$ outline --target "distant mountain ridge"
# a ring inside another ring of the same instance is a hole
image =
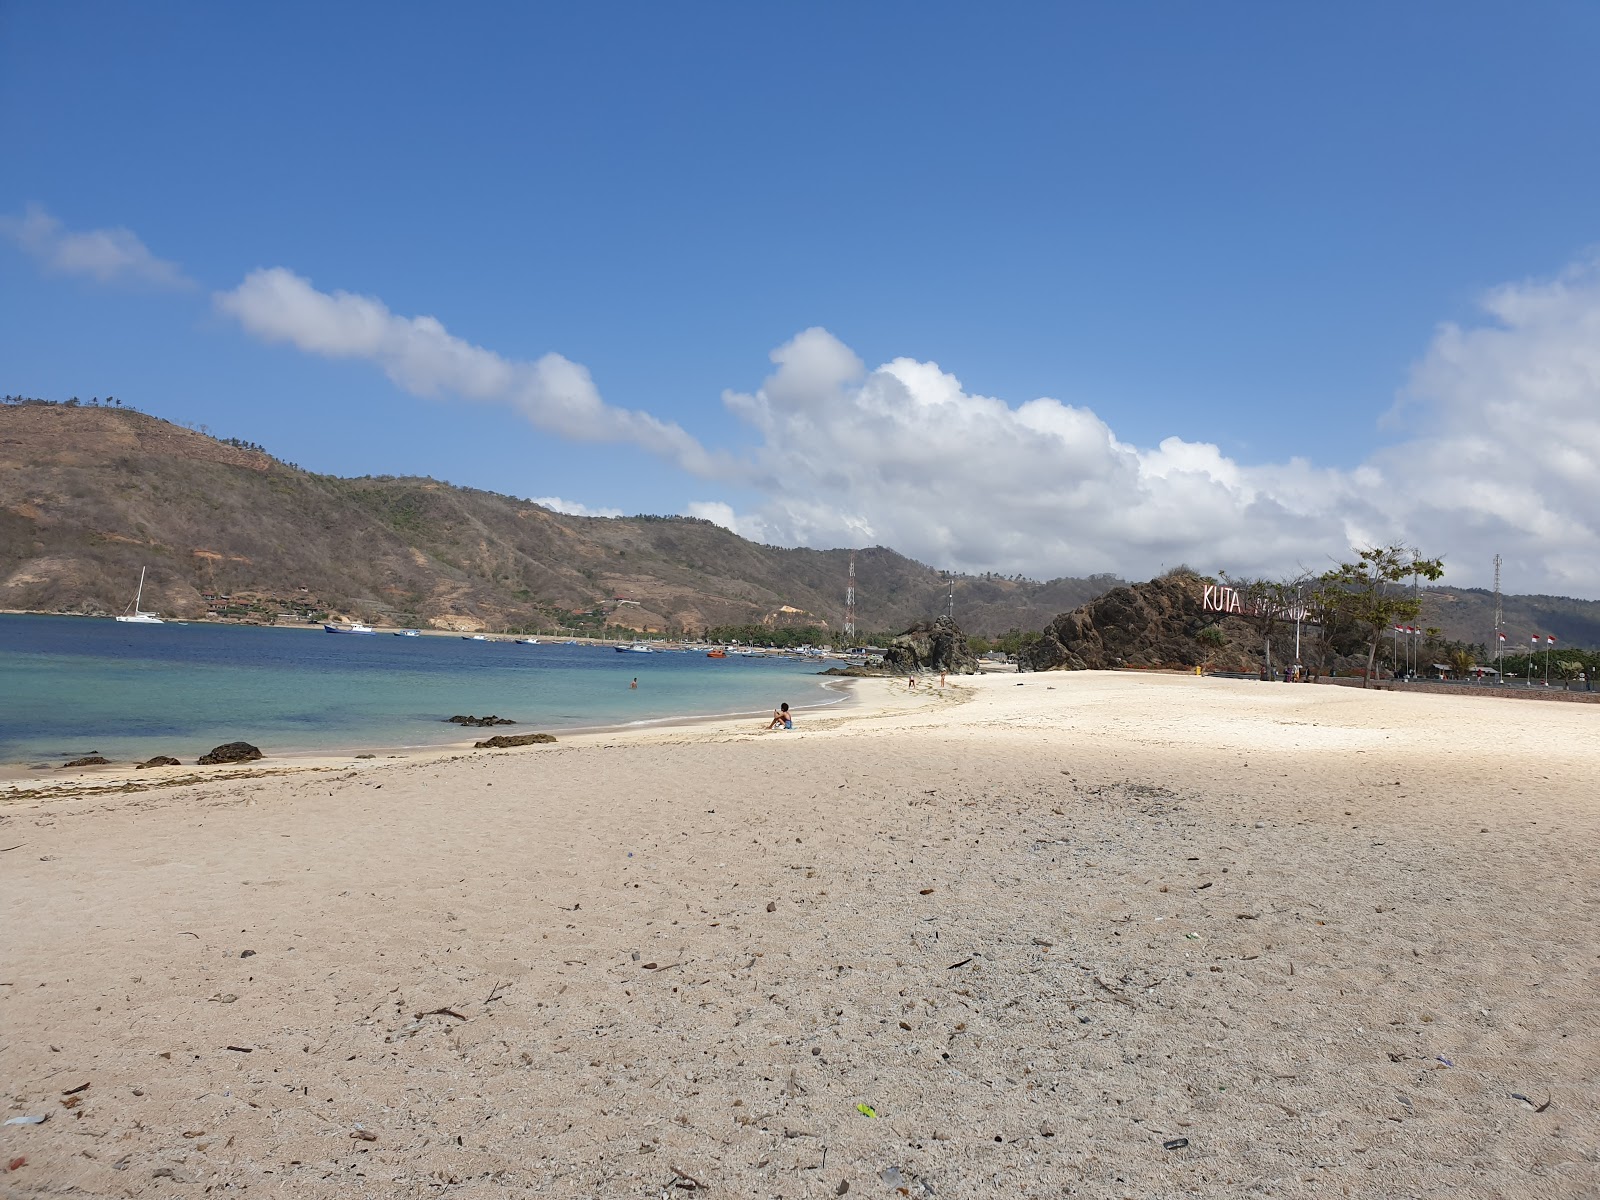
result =
[[[41,403],[0,404],[0,608],[69,612],[119,612],[128,605],[140,567],[149,567],[144,606],[187,618],[221,610],[262,618],[272,612],[329,613],[391,624],[492,631],[560,626],[596,631],[603,625],[653,632],[697,631],[716,625],[816,626],[837,632],[842,625],[849,552],[759,546],[705,520],[682,517],[587,518],[557,513],[528,501],[422,478],[346,478],[308,473],[246,443],[226,442],[130,409]],[[977,633],[1032,628],[1122,582],[1110,576],[1046,582],[957,575],[954,604],[963,627]],[[949,577],[885,547],[856,550],[858,630],[895,632],[947,607]]]
[[[605,625],[647,632],[692,632],[734,624],[842,628],[848,551],[781,548],[752,543],[713,523],[686,517],[589,518],[559,514],[526,500],[416,477],[345,478],[306,472],[245,441],[224,441],[128,408],[29,402],[0,404],[0,608],[89,613],[120,612],[128,605],[140,567],[150,569],[144,606],[187,618],[219,610],[264,620],[272,611],[353,616],[384,624],[498,631],[560,626],[595,631]],[[1036,630],[1124,582],[1108,575],[1051,580],[955,575],[955,616],[965,632],[989,637],[1011,629]],[[857,628],[874,633],[896,632],[947,609],[951,576],[882,546],[857,550]],[[1556,635],[1563,646],[1600,646],[1600,602],[1545,596],[1504,596],[1508,649],[1523,649],[1533,633]],[[1487,644],[1492,630],[1492,595],[1480,589],[1428,588],[1421,625],[1439,626],[1447,638]]]

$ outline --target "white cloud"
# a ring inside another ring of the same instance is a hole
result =
[[[679,426],[640,412],[606,405],[585,368],[553,352],[531,362],[511,360],[452,335],[434,316],[403,317],[393,313],[378,299],[342,291],[320,292],[308,280],[281,267],[254,271],[235,289],[214,295],[215,305],[256,336],[326,357],[364,359],[378,365],[399,386],[419,396],[457,395],[466,399],[514,404],[542,429],[580,441],[631,443],[658,454],[697,475],[728,475],[733,465],[709,452]]]
[[[1046,576],[1110,570],[1138,578],[1183,560],[1202,569],[1277,572],[1323,567],[1354,544],[1405,541],[1446,557],[1449,581],[1484,584],[1497,551],[1517,589],[1600,596],[1600,261],[1589,261],[1550,281],[1507,285],[1486,296],[1484,326],[1442,327],[1413,371],[1406,400],[1420,431],[1350,471],[1318,467],[1308,460],[1248,465],[1228,458],[1214,445],[1168,438],[1151,450],[1127,445],[1095,412],[1045,398],[1017,405],[970,393],[935,364],[899,358],[871,371],[825,330],[809,329],[771,355],[777,369],[754,394],[727,394],[724,403],[759,434],[756,476],[765,498],[746,514],[721,505],[717,523],[765,541],[822,546],[878,542],[939,565]]]
[[[612,518],[620,517],[624,515],[620,509],[606,507],[592,508],[580,502],[567,500],[557,496],[532,497],[532,503],[562,514],[587,517]]]
[[[37,206],[31,206],[22,217],[0,216],[0,230],[52,273],[89,277],[101,283],[130,282],[165,288],[188,288],[194,285],[176,264],[156,257],[135,234],[125,228],[101,229],[77,232],[67,231],[59,220]]]
[[[712,454],[678,426],[604,403],[585,368],[552,353],[534,362],[516,362],[452,336],[432,317],[401,318],[371,297],[321,292],[285,269],[258,271],[215,301],[255,335],[325,356],[369,359],[407,390],[516,404],[540,427],[579,440],[632,442],[706,479],[758,496],[746,512],[713,495],[684,510],[759,541],[820,547],[882,543],[934,565],[1041,577],[1111,571],[1138,578],[1177,563],[1243,573],[1322,569],[1356,544],[1403,541],[1447,558],[1447,582],[1483,584],[1496,551],[1504,554],[1513,588],[1600,596],[1600,262],[1586,262],[1555,280],[1510,284],[1487,295],[1482,326],[1443,325],[1415,367],[1399,417],[1415,416],[1418,432],[1348,471],[1318,466],[1308,458],[1265,464],[1241,464],[1212,444],[1169,438],[1150,449],[1127,444],[1095,411],[1044,397],[1014,405],[970,392],[935,363],[898,358],[872,370],[826,329],[807,329],[770,355],[776,369],[754,393],[726,392],[723,403],[755,436],[742,458]],[[559,511],[607,512],[548,498]]]

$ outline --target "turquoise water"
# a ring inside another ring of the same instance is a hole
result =
[[[701,653],[620,654],[607,647],[472,642],[450,636],[330,635],[323,632],[212,625],[136,626],[105,619],[0,615],[0,762],[43,762],[96,753],[116,761],[166,754],[190,761],[219,743],[245,739],[270,754],[431,746],[497,733],[570,730],[735,713],[766,713],[784,700],[796,708],[829,703],[842,696],[817,675],[818,664],[796,660],[708,659]],[[511,717],[518,725],[481,732],[444,723],[456,713]]]

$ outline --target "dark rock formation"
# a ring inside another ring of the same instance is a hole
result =
[[[218,765],[245,762],[261,759],[264,754],[256,747],[241,740],[216,747],[211,751],[197,760],[198,765]]]
[[[862,678],[867,677],[882,677],[891,676],[892,672],[881,666],[852,665],[847,667],[830,667],[818,673],[822,675],[842,677]]]
[[[109,759],[96,755],[91,755],[72,760],[62,764],[62,769],[99,765],[109,765]]]
[[[553,735],[545,733],[532,733],[520,735],[497,735],[474,744],[474,748],[507,748],[535,744],[545,744],[557,742]]]
[[[1206,664],[1212,670],[1254,672],[1262,663],[1262,635],[1244,618],[1204,610],[1202,606],[1205,582],[1197,576],[1177,573],[1143,583],[1115,588],[1096,600],[1055,618],[1045,629],[1041,638],[1020,655],[1023,667],[1034,671],[1100,669],[1127,667],[1187,669]],[[1275,643],[1274,661],[1282,656]]]
[[[181,765],[180,760],[169,756],[156,756],[138,764],[136,769],[144,769],[157,767]]]
[[[516,724],[515,720],[503,718],[493,715],[483,717],[459,714],[446,719],[447,723],[453,723],[464,726],[485,727]]]
[[[969,649],[965,635],[950,617],[942,616],[934,621],[921,620],[892,640],[884,655],[884,667],[889,674],[904,675],[919,672],[946,672],[956,674],[972,674],[978,671],[977,660]]]

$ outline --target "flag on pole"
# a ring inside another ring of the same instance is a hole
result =
[[[1547,645],[1554,645],[1557,639],[1552,635],[1547,635],[1545,640],[1546,640]]]
[[[1539,642],[1539,638],[1538,635],[1533,635],[1530,640],[1532,645],[1537,646]]]
[[[1498,633],[1497,636],[1498,640],[1503,644],[1506,640],[1506,635],[1503,633]]]

